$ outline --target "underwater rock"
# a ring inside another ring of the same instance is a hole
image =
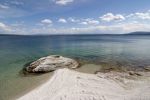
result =
[[[62,57],[64,56],[54,55],[49,55],[51,56],[43,57],[35,61],[30,64],[25,68],[27,72],[34,73],[48,72],[53,71],[60,68],[69,68],[74,69],[78,67],[79,65],[80,64],[76,61],[70,58]]]

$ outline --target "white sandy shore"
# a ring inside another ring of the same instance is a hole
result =
[[[60,69],[56,71],[55,72],[52,78],[47,81],[46,83],[18,99],[19,100],[150,100],[150,84],[149,75],[145,78],[136,78],[137,76],[130,78],[129,79],[128,74],[124,73],[118,73],[112,72],[104,74],[105,73],[100,73],[96,75],[92,74],[87,74],[74,71],[67,69]]]

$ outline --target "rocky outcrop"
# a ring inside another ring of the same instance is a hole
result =
[[[73,69],[78,67],[79,66],[78,62],[70,58],[62,57],[64,56],[54,55],[50,55],[52,56],[43,57],[39,59],[38,60],[33,62],[26,67],[25,70],[28,72],[34,73],[41,72],[48,72],[53,71],[59,68],[69,68]]]

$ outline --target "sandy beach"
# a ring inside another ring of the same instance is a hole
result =
[[[130,75],[127,73],[116,72],[102,73],[100,72],[96,74],[91,74],[83,73],[71,70],[65,68],[63,69],[59,69],[55,71],[53,76],[47,82],[21,97],[17,99],[20,100],[150,100],[150,73],[148,72],[140,72],[140,76],[136,75]]]

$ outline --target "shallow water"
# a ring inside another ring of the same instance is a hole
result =
[[[109,35],[111,36],[101,35],[78,35],[74,36],[0,36],[0,100],[7,100],[11,99],[25,91],[27,91],[31,88],[35,87],[43,82],[48,78],[50,73],[36,76],[24,77],[19,74],[20,71],[26,63],[33,61],[41,57],[49,55],[56,54],[65,56],[73,58],[79,59],[82,61],[86,61],[86,63],[101,64],[108,64],[108,65],[124,67],[139,68],[150,65],[150,36],[142,35],[144,36],[127,36],[119,35],[115,36]],[[90,66],[81,68],[81,71],[90,72]],[[87,67],[87,70],[83,69]],[[95,68],[98,69],[98,67]]]

